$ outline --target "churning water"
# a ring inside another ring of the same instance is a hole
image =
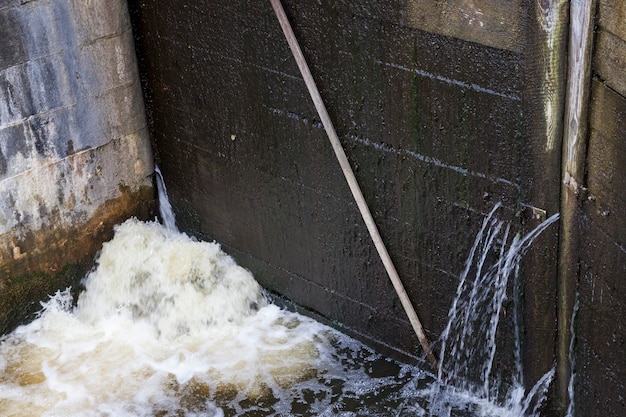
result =
[[[305,317],[282,310],[266,301],[260,288],[249,272],[239,266],[214,243],[200,242],[157,224],[129,220],[117,227],[114,239],[103,246],[96,269],[86,277],[84,291],[75,305],[69,291],[59,292],[45,304],[39,318],[3,339],[0,349],[0,416],[117,416],[338,415],[343,407],[359,410],[361,400],[396,391],[404,368],[376,355],[349,339]],[[374,414],[383,415],[398,403],[390,398],[387,405],[374,403]]]
[[[18,328],[0,341],[0,416],[428,416],[533,416],[551,379],[551,372],[526,393],[520,375],[513,378],[506,396],[495,396],[491,369],[495,345],[494,334],[509,275],[514,277],[520,257],[540,229],[507,245],[508,231],[501,235],[504,224],[495,220],[491,212],[473,246],[466,270],[461,274],[457,296],[450,311],[449,322],[441,342],[441,373],[438,377],[416,367],[388,360],[353,340],[309,318],[283,310],[268,302],[262,290],[249,272],[236,264],[216,243],[199,242],[169,226],[131,219],[118,226],[113,240],[104,244],[95,269],[84,279],[85,289],[76,301],[67,289],[52,296],[34,322]],[[501,247],[498,259],[488,267],[487,255],[498,238]],[[478,378],[464,371],[471,367],[478,373]],[[497,297],[497,302],[484,302]]]

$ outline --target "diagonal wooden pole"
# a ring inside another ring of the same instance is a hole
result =
[[[322,122],[351,191],[366,225],[391,281],[423,349],[430,363],[437,373],[438,367],[438,362],[430,347],[428,340],[415,310],[401,281],[394,265],[385,246],[350,165],[316,85],[282,5],[280,0],[270,0],[282,29]]]

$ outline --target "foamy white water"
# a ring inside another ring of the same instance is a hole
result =
[[[164,178],[161,171],[159,167],[155,164],[154,168],[155,170],[156,182],[159,200],[159,212],[164,226],[168,229],[172,231],[177,231],[175,216],[169,198]]]
[[[45,304],[39,318],[0,340],[0,416],[331,416],[536,416],[539,400],[553,376],[549,373],[527,393],[522,386],[515,386],[502,404],[488,395],[481,395],[480,386],[459,384],[459,377],[438,380],[426,371],[386,359],[357,342],[313,320],[268,303],[259,284],[215,243],[200,242],[155,222],[142,222],[132,219],[117,227],[114,239],[104,245],[97,261],[97,268],[84,279],[85,291],[75,301],[68,290],[56,294]],[[449,348],[465,336],[450,335],[460,326],[450,323],[445,344]],[[451,310],[452,323],[466,316],[458,310],[465,302],[458,299]],[[448,371],[460,368],[448,356],[443,365]],[[469,347],[490,353],[496,347]],[[489,369],[480,364],[479,371]]]
[[[558,214],[553,215],[523,237],[519,234],[510,239],[510,226],[494,217],[501,204],[496,204],[484,221],[472,247],[459,281],[455,298],[450,309],[448,323],[441,337],[441,349],[439,361],[439,383],[433,386],[433,397],[431,407],[440,404],[444,409],[456,401],[467,402],[476,408],[476,404],[490,404],[488,416],[537,416],[554,374],[554,369],[550,370],[526,392],[522,369],[518,311],[518,301],[515,295],[512,311],[508,314],[512,319],[512,334],[508,336],[514,346],[509,359],[516,367],[505,375],[493,375],[494,360],[497,348],[496,339],[499,324],[504,315],[503,306],[508,297],[509,281],[514,280],[513,293],[517,295],[519,286],[518,280],[519,266],[523,256],[535,239],[559,218]],[[486,410],[485,406],[480,406],[480,410]]]
[[[199,242],[154,222],[145,223],[132,219],[117,227],[114,239],[103,246],[96,269],[85,278],[85,289],[76,304],[68,291],[59,292],[45,304],[39,318],[4,338],[0,346],[0,416],[190,416],[253,415],[338,415],[339,399],[376,393],[381,387],[396,384],[395,374],[401,367],[374,354],[348,338],[308,318],[278,308],[265,300],[261,288],[248,271],[240,267],[214,243]],[[395,367],[392,376],[371,377],[363,366],[369,361]],[[352,358],[361,355],[359,363]]]

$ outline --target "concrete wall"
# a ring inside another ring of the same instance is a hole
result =
[[[149,201],[153,200],[151,177],[153,165],[127,7],[124,1],[51,0],[21,1],[2,0],[0,6],[0,164],[0,331],[7,330],[26,311],[29,300],[45,299],[47,293],[68,284],[54,279],[68,263],[88,266],[103,240],[111,236],[112,225],[132,215],[147,214]]]

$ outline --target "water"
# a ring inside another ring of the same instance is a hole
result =
[[[176,226],[175,216],[172,207],[170,203],[168,194],[164,179],[159,167],[155,164],[154,169],[155,169],[157,189],[159,198],[159,213],[161,217],[164,227],[169,230],[174,231],[178,230]]]
[[[493,392],[494,380],[489,362],[495,349],[492,335],[483,342],[463,333],[465,328],[491,335],[500,316],[498,304],[476,301],[486,296],[506,297],[506,281],[533,237],[516,238],[507,246],[508,232],[491,212],[472,249],[465,272],[461,274],[457,296],[450,311],[449,322],[442,340],[441,373],[438,378],[425,370],[384,358],[361,344],[309,318],[278,308],[269,301],[250,273],[236,264],[216,243],[200,242],[177,231],[173,222],[167,226],[131,219],[116,227],[115,238],[104,244],[95,268],[84,280],[85,290],[76,301],[67,289],[52,296],[35,320],[4,337],[0,343],[0,416],[443,416],[534,416],[552,375],[548,373],[526,394],[520,376],[515,377],[504,400]],[[490,314],[486,324],[474,326],[475,314],[472,306],[486,306]],[[495,266],[486,266],[497,240],[501,244]],[[463,370],[471,365],[479,372],[478,380]]]
[[[534,416],[538,414],[554,374],[554,369],[549,371],[526,393],[522,370],[520,325],[518,314],[520,308],[518,297],[520,284],[518,278],[520,261],[534,239],[559,218],[558,214],[553,215],[525,236],[518,234],[511,238],[510,226],[494,217],[501,204],[497,204],[484,220],[472,247],[458,285],[456,295],[449,312],[448,323],[441,337],[438,380],[434,385],[431,407],[458,408],[463,404],[479,415]],[[514,297],[512,310],[508,314],[512,323],[512,348],[510,361],[514,363],[514,371],[493,376],[494,361],[497,348],[496,337],[499,323],[504,314],[504,304],[508,297],[506,292],[511,286]],[[497,411],[493,409],[484,415],[482,403],[501,406]],[[510,287],[510,278],[514,281]]]
[[[575,417],[575,372],[576,368],[575,353],[576,336],[575,329],[575,322],[579,307],[579,293],[576,292],[575,302],[570,323],[570,342],[568,356],[570,367],[570,376],[568,386],[568,405],[565,417]]]
[[[68,291],[59,292],[48,301],[37,319],[4,338],[0,347],[0,416],[109,416],[340,415],[345,406],[363,415],[384,415],[399,404],[398,387],[415,378],[422,378],[422,371],[384,359],[354,341],[308,318],[282,310],[266,301],[262,290],[248,271],[240,267],[214,243],[199,242],[154,222],[145,223],[132,219],[117,227],[114,239],[103,246],[96,269],[85,278],[85,289],[76,303]],[[373,405],[360,404],[371,397]],[[379,403],[373,399],[386,395]]]

